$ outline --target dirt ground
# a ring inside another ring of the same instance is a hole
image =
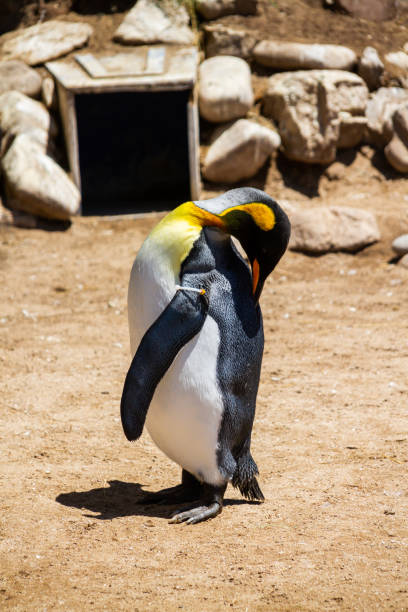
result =
[[[408,231],[408,184],[389,169],[382,155],[365,146],[361,151],[345,151],[329,169],[299,166],[279,157],[252,182],[278,199],[296,201],[300,206],[347,205],[375,212],[382,234],[381,242],[355,255],[331,254],[316,259],[289,251],[267,283],[261,301],[264,314],[266,345],[252,446],[266,500],[264,504],[248,504],[230,486],[222,515],[211,521],[194,526],[170,525],[166,520],[172,508],[138,505],[142,490],[157,490],[178,482],[180,469],[159,452],[146,434],[135,444],[127,443],[120,425],[119,402],[129,359],[126,300],[129,269],[143,238],[157,220],[157,215],[117,219],[77,218],[66,232],[0,228],[0,339],[1,403],[0,446],[0,609],[13,611],[78,610],[235,610],[239,612],[317,610],[408,611],[408,381],[408,270],[392,263],[391,239]],[[318,0],[263,2],[260,16],[247,18],[231,17],[228,22],[288,39],[341,42],[359,50],[368,43],[382,50],[395,50],[408,40],[406,11],[394,23],[374,24],[321,10]],[[83,19],[98,27],[90,48],[105,46],[121,15],[106,16],[85,9],[94,3],[82,1],[68,19]]]
[[[406,181],[378,176],[366,156],[359,153],[347,168],[347,178],[337,182],[320,176],[321,196],[309,199],[297,192],[301,205],[347,204],[375,211],[382,231],[382,241],[356,255],[331,254],[315,259],[289,251],[268,282],[261,298],[267,338],[252,449],[261,471],[260,482],[267,499],[264,504],[248,504],[230,487],[223,513],[212,521],[194,526],[168,525],[167,518],[172,508],[137,505],[142,490],[156,490],[177,483],[180,469],[159,452],[145,433],[135,445],[125,441],[118,414],[121,390],[129,362],[126,297],[129,268],[143,238],[157,219],[157,215],[136,219],[78,218],[67,231],[0,229],[0,267],[1,461],[1,544],[0,607],[4,610],[240,610],[408,610],[408,418],[407,414],[408,326],[406,307],[408,296],[408,270],[390,263],[392,237],[408,230],[408,200]],[[268,190],[282,199],[296,194],[271,174]]]

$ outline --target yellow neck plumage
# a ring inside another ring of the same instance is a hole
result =
[[[186,202],[176,208],[163,218],[159,224],[155,227],[149,237],[162,251],[171,262],[172,269],[177,275],[183,262],[190,252],[204,227],[216,227],[227,233],[234,233],[229,230],[228,214],[234,211],[245,211],[261,229],[265,231],[272,229],[275,223],[275,217],[273,211],[263,203],[250,203],[225,209],[221,214],[214,214],[197,206],[192,202]]]

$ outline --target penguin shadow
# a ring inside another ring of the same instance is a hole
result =
[[[195,503],[173,504],[150,504],[142,501],[147,492],[143,490],[142,485],[138,483],[129,483],[116,480],[108,481],[108,486],[92,489],[88,491],[61,493],[56,498],[56,502],[66,506],[90,511],[95,514],[83,514],[87,517],[102,520],[110,520],[130,516],[141,516],[167,519],[181,506],[191,507]],[[224,506],[245,504],[256,505],[260,503],[241,499],[224,499]]]

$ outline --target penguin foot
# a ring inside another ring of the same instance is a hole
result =
[[[193,524],[204,521],[208,519],[213,518],[222,512],[223,504],[223,499],[227,484],[219,486],[214,486],[203,482],[202,487],[202,492],[200,498],[201,505],[173,514],[169,522],[172,523],[178,523]]]
[[[214,517],[221,513],[222,509],[222,503],[214,502],[207,506],[201,506],[197,507],[181,512],[175,513],[169,521],[169,523],[177,523],[194,524]]]
[[[190,503],[200,499],[203,494],[203,485],[191,474],[187,471],[183,469],[182,472],[182,483],[176,486],[164,489],[158,492],[146,493],[139,503],[144,504],[156,504],[169,505],[186,503]]]
[[[176,486],[164,489],[157,492],[146,493],[139,501],[140,504],[151,504],[170,505],[195,501],[200,497],[201,492],[185,486],[184,483]]]

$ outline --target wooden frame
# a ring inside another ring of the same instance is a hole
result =
[[[67,60],[61,60],[47,63],[46,67],[56,81],[60,112],[72,178],[81,191],[81,178],[79,156],[78,130],[75,103],[75,95],[85,93],[101,93],[120,92],[190,90],[190,95],[186,111],[188,126],[188,150],[190,191],[191,199],[196,200],[200,198],[201,185],[199,159],[199,125],[196,83],[198,55],[195,47],[168,46],[159,48],[142,46],[129,52],[118,53],[117,62],[115,56],[81,54]],[[103,64],[104,58],[109,67],[109,61],[116,65],[116,72],[110,73]],[[127,57],[130,65],[138,64],[137,74],[131,74],[132,70],[126,63]],[[147,70],[140,70],[141,60],[144,53]],[[158,65],[158,59],[163,62],[162,71]]]

